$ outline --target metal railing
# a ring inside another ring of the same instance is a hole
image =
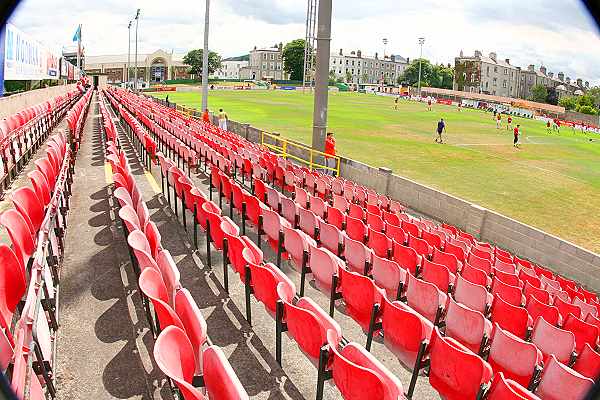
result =
[[[262,131],[261,134],[261,145],[267,148],[285,159],[291,159],[307,166],[311,170],[319,170],[336,174],[334,175],[339,176],[340,170],[340,157],[327,154],[323,152],[319,151],[277,135]],[[335,160],[333,166],[330,165],[329,160]]]

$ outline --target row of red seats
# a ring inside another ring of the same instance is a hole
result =
[[[0,160],[2,175],[0,179],[3,189],[8,187],[14,178],[40,146],[60,119],[78,97],[79,91],[72,91],[45,102],[28,108],[16,114],[0,120]]]
[[[185,399],[205,400],[209,398],[230,399],[248,399],[248,396],[229,364],[221,349],[213,345],[207,335],[207,324],[190,292],[180,284],[180,274],[168,250],[162,248],[160,234],[156,225],[150,219],[148,209],[141,195],[124,154],[119,148],[118,138],[114,134],[115,130],[111,120],[104,119],[104,123],[107,142],[107,159],[111,164],[115,185],[114,196],[120,204],[119,215],[122,221],[128,243],[133,254],[132,261],[138,277],[138,286],[145,299],[146,314],[153,334],[156,340],[153,353],[157,365],[169,378],[175,382]],[[101,114],[110,118],[108,112]],[[153,312],[150,307],[151,301]]]
[[[18,398],[24,398],[25,393],[29,393],[29,398],[39,400],[45,399],[47,394],[52,398],[56,397],[54,354],[56,334],[58,327],[58,313],[57,294],[60,278],[60,265],[64,251],[64,238],[68,215],[73,169],[71,148],[64,133],[57,133],[50,138],[45,156],[35,161],[37,169],[28,174],[33,187],[23,187],[12,191],[11,198],[14,208],[3,212],[0,216],[0,223],[7,231],[12,246],[0,245],[0,372],[5,373],[10,372],[9,381]],[[85,119],[90,97],[89,92],[78,101],[78,118]]]

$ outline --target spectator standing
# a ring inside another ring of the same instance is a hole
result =
[[[210,109],[206,108],[203,113],[202,118],[203,121],[207,123],[210,123],[210,119],[209,110]]]
[[[228,118],[227,114],[223,109],[219,109],[218,120],[219,128],[226,131],[227,129],[227,124]]]
[[[329,175],[335,175],[336,161],[335,157],[336,155],[336,150],[335,148],[336,144],[333,132],[328,132],[326,137],[325,144],[325,151],[326,157],[325,155],[326,166],[329,168],[324,172]]]

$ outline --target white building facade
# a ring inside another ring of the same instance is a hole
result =
[[[277,47],[269,48],[255,48],[249,52],[249,61],[248,65],[240,69],[240,79],[263,80],[284,80],[288,79],[288,74],[286,74],[284,70],[282,52],[284,46],[280,43]]]
[[[249,65],[249,61],[222,61],[221,68],[214,73],[213,77],[220,79],[240,79],[240,73],[241,69]]]
[[[344,54],[341,48],[339,53],[330,55],[330,67],[331,75],[338,79],[343,79],[345,83],[354,84],[379,84],[383,83],[397,85],[397,79],[401,76],[408,65],[409,60],[399,56],[391,55],[380,59],[376,52],[374,57],[363,57],[361,50],[355,51],[351,51],[350,54]]]

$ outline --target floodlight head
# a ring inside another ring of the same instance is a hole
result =
[[[135,18],[136,20],[140,18],[139,17],[141,9],[138,8],[136,14]]]
[[[418,37],[418,43],[422,45],[423,43],[424,45],[425,39],[424,37],[420,37],[419,39]]]
[[[128,25],[128,29],[130,29],[132,24],[132,21],[129,21]]]

